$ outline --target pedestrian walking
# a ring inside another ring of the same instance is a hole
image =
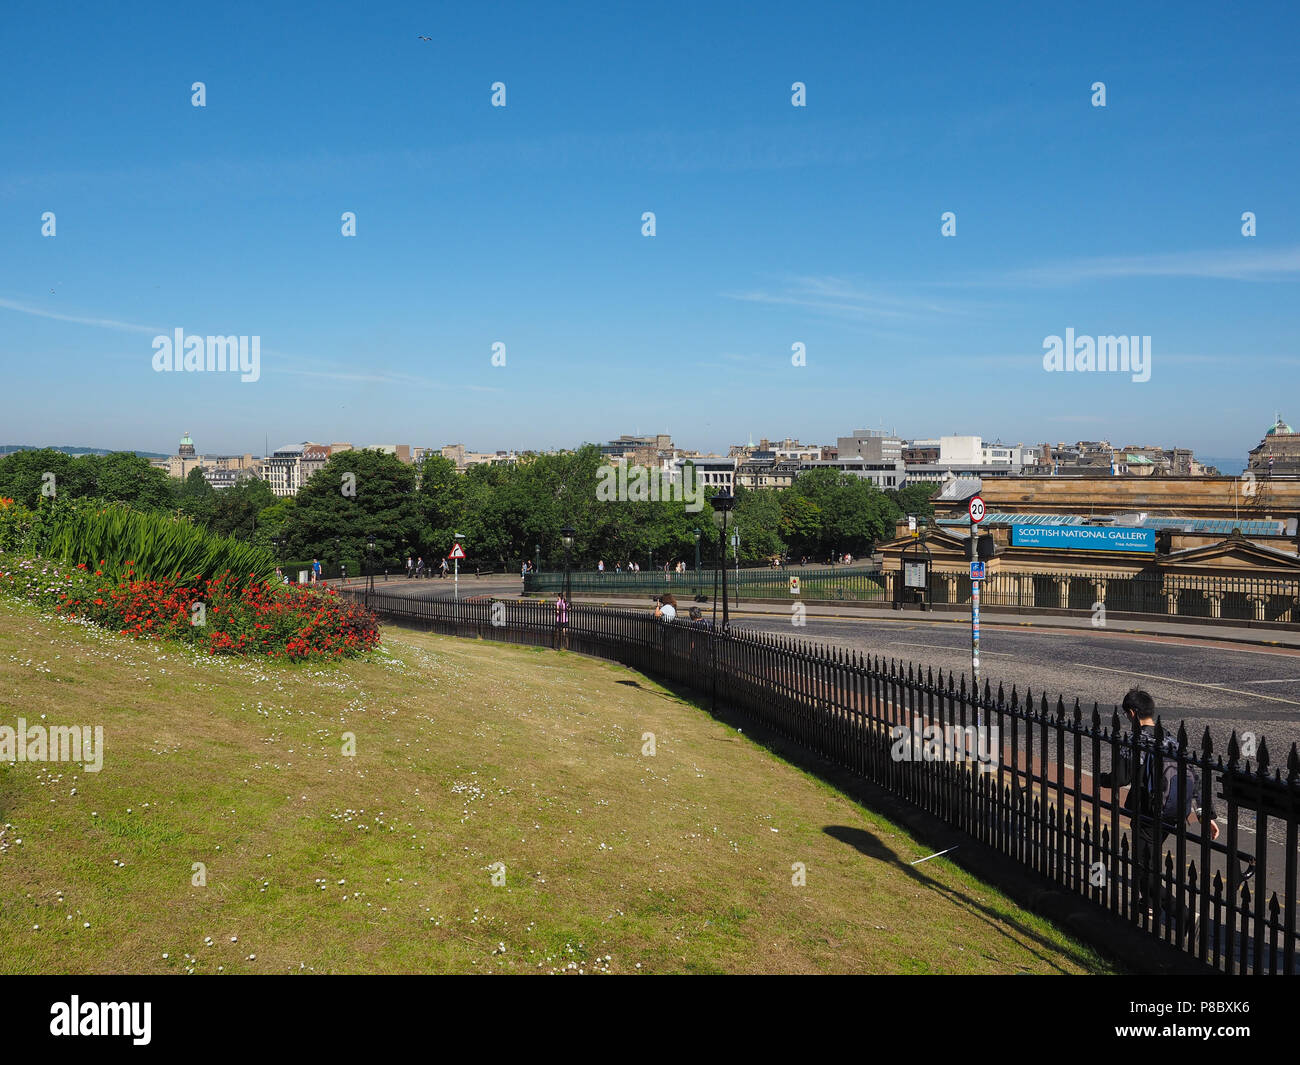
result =
[[[414,558],[408,555],[406,562],[406,573],[407,579],[411,579],[413,574],[414,562]]]
[[[313,559],[311,570],[311,578],[313,582],[320,582],[322,571],[322,566],[318,559]]]
[[[568,604],[564,597],[563,593],[559,593],[556,600],[555,643],[556,649],[562,649],[567,646]]]
[[[1130,819],[1134,850],[1134,895],[1139,914],[1153,915],[1154,902],[1159,898],[1163,909],[1175,919],[1182,906],[1181,882],[1176,872],[1176,900],[1161,888],[1164,843],[1170,834],[1178,832],[1180,821],[1195,821],[1208,826],[1211,840],[1217,840],[1220,832],[1211,793],[1202,797],[1200,776],[1189,763],[1179,768],[1177,739],[1166,736],[1160,748],[1161,776],[1156,778],[1157,756],[1154,701],[1148,692],[1135,687],[1125,694],[1122,705],[1131,727],[1137,725],[1137,776],[1133,772],[1134,753],[1128,751],[1117,765],[1099,775],[1099,786],[1117,791],[1127,785],[1129,789],[1123,805]]]
[[[440,560],[440,579],[445,579],[448,574],[449,568],[447,560],[444,558]]]

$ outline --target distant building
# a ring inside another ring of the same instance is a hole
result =
[[[842,457],[833,461],[805,462],[800,464],[800,472],[826,468],[833,469],[843,474],[870,481],[880,490],[895,490],[903,486],[908,476],[908,470],[901,458],[901,447],[900,457],[891,461],[872,461],[864,458]]]
[[[1026,475],[1089,477],[1189,477],[1218,476],[1216,468],[1198,462],[1190,449],[1140,445],[1116,447],[1106,440],[1039,445],[1036,464],[1025,463]]]
[[[873,464],[892,464],[903,460],[903,441],[898,437],[883,430],[855,430],[851,436],[837,438],[837,456],[840,461],[851,459],[860,460]]]
[[[1300,476],[1300,433],[1296,433],[1280,416],[1275,416],[1275,421],[1266,431],[1260,443],[1248,453],[1247,469],[1258,474],[1280,476]]]
[[[835,458],[837,453],[833,446],[826,445],[804,444],[790,437],[779,441],[771,441],[767,438],[761,438],[758,444],[754,444],[751,439],[748,444],[730,446],[728,455],[741,461],[750,460],[774,460],[821,461]]]
[[[784,489],[790,487],[801,471],[801,463],[796,460],[784,459],[777,459],[773,452],[757,452],[750,457],[737,462],[735,479],[738,485],[747,489]]]
[[[205,478],[215,487],[226,487],[240,479],[260,475],[260,462],[250,453],[239,455],[199,455],[190,434],[186,432],[179,442],[176,455],[163,460],[151,460],[151,464],[166,470],[169,476],[184,480],[196,469],[203,470]],[[238,476],[226,476],[232,473]]]
[[[707,493],[715,491],[727,495],[735,494],[737,462],[734,458],[714,456],[686,456],[674,461],[674,480],[680,475],[680,471],[688,464],[694,466],[696,483],[702,486]]]
[[[288,497],[296,494],[301,484],[300,465],[305,444],[287,444],[277,449],[263,460],[263,476],[274,495],[281,497]]]
[[[481,452],[467,451],[463,444],[444,445],[440,450],[441,455],[455,464],[457,472],[463,473],[472,466],[481,464],[494,465],[508,465],[519,461],[518,453],[511,451]]]

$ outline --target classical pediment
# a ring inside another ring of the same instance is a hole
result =
[[[967,559],[969,552],[968,539],[964,536],[956,536],[940,528],[929,531],[925,539],[925,544],[934,559],[948,558]],[[921,542],[918,538],[908,535],[879,543],[875,550],[881,553],[896,553],[905,548],[914,547]]]
[[[1219,542],[1185,549],[1157,557],[1154,562],[1159,569],[1190,569],[1197,570],[1209,568],[1242,570],[1243,574],[1259,574],[1261,570],[1273,570],[1289,574],[1300,573],[1300,559],[1297,555],[1260,545],[1235,533],[1226,539]]]

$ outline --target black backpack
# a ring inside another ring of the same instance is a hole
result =
[[[1164,740],[1161,780],[1156,779],[1156,749],[1154,740],[1143,738],[1142,766],[1143,794],[1141,807],[1149,816],[1158,816],[1167,825],[1174,826],[1190,817],[1199,793],[1199,778],[1191,764],[1184,765],[1181,772],[1183,779],[1183,804],[1179,803],[1180,773],[1177,742],[1169,737]]]

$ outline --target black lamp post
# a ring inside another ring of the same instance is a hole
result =
[[[720,532],[719,551],[719,564],[722,582],[721,597],[723,610],[722,631],[727,631],[729,626],[727,581],[727,571],[725,555],[726,543],[727,516],[735,504],[735,496],[727,495],[714,496],[710,501],[714,511],[715,520],[719,523]],[[715,614],[717,605],[715,599]]]
[[[336,566],[338,567],[340,579],[342,575],[341,538],[337,536],[333,538],[335,549]]]
[[[561,538],[565,553],[564,560],[564,596],[566,605],[570,605],[571,597],[570,568],[571,551],[575,541],[575,531],[572,526],[566,524],[561,531]]]
[[[697,528],[693,530],[693,535],[695,543],[695,574],[696,594],[698,594],[699,586],[700,564],[700,548],[701,530]]]
[[[534,573],[540,573],[540,544],[535,544],[535,550]]]
[[[369,597],[374,591],[374,566],[372,558],[376,545],[373,536],[367,538],[366,549],[367,589],[367,606],[369,601]]]

